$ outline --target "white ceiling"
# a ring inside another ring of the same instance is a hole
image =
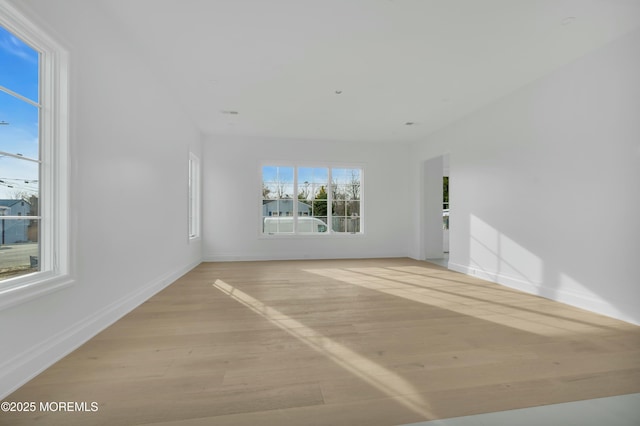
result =
[[[232,134],[344,141],[415,141],[612,40],[640,26],[640,1],[634,0],[101,0],[105,11],[121,24],[120,29],[144,55],[204,134]]]

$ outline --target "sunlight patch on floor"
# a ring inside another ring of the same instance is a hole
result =
[[[308,327],[296,320],[271,307],[223,281],[218,279],[213,283],[213,287],[250,309],[311,348],[322,354],[347,371],[383,393],[395,399],[409,410],[426,418],[432,418],[436,417],[429,411],[429,404],[418,394],[418,390],[410,383],[402,377],[339,343]]]
[[[553,301],[535,298],[520,292],[462,275],[452,278],[450,272],[437,269],[411,267],[403,270],[399,268],[366,267],[362,268],[329,269],[308,269],[304,271],[353,285],[466,315],[516,329],[545,336],[563,336],[574,333],[599,332],[607,329],[607,319],[603,318],[603,324],[597,324],[583,318],[580,310],[574,308],[572,317],[565,313],[570,308]],[[532,306],[544,305],[544,311]]]

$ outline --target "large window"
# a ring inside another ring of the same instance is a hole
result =
[[[30,292],[40,294],[48,292],[37,286],[47,284],[51,288],[59,287],[68,270],[67,205],[67,61],[65,52],[8,4],[0,0],[0,303],[0,307],[28,298]]]
[[[263,234],[273,235],[278,234],[358,234],[362,232],[362,190],[363,170],[358,167],[308,167],[267,165],[262,167],[262,212],[261,217]]]
[[[40,57],[39,52],[19,39],[5,28],[0,25],[0,62],[3,66],[0,74],[0,280],[40,270],[39,259],[39,233],[41,218],[39,211],[40,189],[39,120],[41,108],[39,82]]]

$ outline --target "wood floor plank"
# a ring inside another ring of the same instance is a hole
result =
[[[0,425],[134,425],[284,425],[389,425],[640,392],[640,327],[462,275],[428,263],[405,259],[344,260],[204,263],[156,295],[8,397],[5,401],[97,401],[98,412],[66,412],[2,413]]]

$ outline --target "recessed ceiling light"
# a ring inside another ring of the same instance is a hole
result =
[[[238,115],[239,113],[238,111],[232,110],[222,110],[221,113],[223,114],[234,115]]]

